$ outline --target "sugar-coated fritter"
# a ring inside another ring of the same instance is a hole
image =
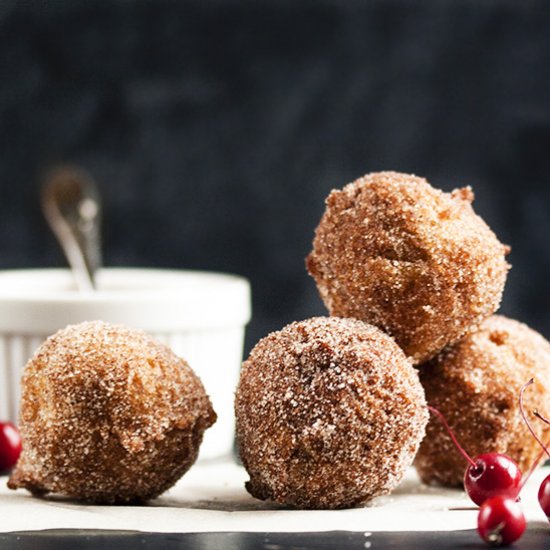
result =
[[[7,484],[13,489],[25,488],[35,494],[56,493],[77,499],[99,503],[132,503],[154,498],[170,487],[186,472],[196,459],[204,430],[214,423],[216,416],[200,381],[185,361],[177,357],[172,351],[143,332],[97,321],[68,326],[48,339],[28,363],[23,376],[20,427],[23,440],[23,453]]]
[[[473,194],[470,188],[456,190],[449,194],[435,189],[423,178],[394,172],[372,173],[330,193],[326,201],[326,209],[316,230],[312,251],[306,261],[309,272],[315,279],[321,296],[331,315],[357,318],[377,326],[392,336],[416,365],[435,355],[445,346],[475,328],[498,308],[509,267],[505,260],[507,249],[472,208]]]
[[[250,476],[245,488],[254,496],[299,508],[341,508],[359,505],[377,496],[389,493],[400,481],[413,460],[424,433],[428,417],[423,391],[415,369],[392,339],[373,326],[351,319],[318,317],[291,324],[259,341],[243,365],[236,395],[237,440],[241,459]]]
[[[531,411],[536,408],[548,417],[550,413],[550,343],[539,334],[522,323],[500,316],[492,316],[483,323],[477,332],[471,333],[420,368],[420,378],[426,392],[427,401],[443,414],[455,433],[459,442],[472,457],[484,453],[496,452],[505,454],[518,463],[520,470],[526,473],[540,454],[541,449],[524,424],[519,410],[518,397],[521,386],[534,377],[535,383],[528,388],[524,395],[526,410],[532,420],[533,426],[544,442],[550,440],[550,427],[531,416]],[[427,428],[426,436],[420,447],[415,463],[421,479],[426,483],[461,487],[467,465],[437,418],[431,418]]]

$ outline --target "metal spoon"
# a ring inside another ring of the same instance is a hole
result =
[[[51,228],[59,242],[71,267],[78,289],[82,291],[95,290],[95,275],[101,263],[100,226],[101,210],[99,193],[92,177],[84,170],[75,166],[63,165],[49,172],[46,177],[42,189],[42,206],[44,214]]]

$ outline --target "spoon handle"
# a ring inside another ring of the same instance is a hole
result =
[[[95,290],[95,275],[101,265],[100,222],[101,213],[99,193],[93,180],[87,172],[74,166],[61,166],[49,172],[44,182],[42,190],[42,206],[44,214],[51,228],[58,240],[72,269],[78,289],[82,291]]]

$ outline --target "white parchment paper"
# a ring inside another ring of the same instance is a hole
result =
[[[377,498],[368,506],[356,509],[329,511],[307,511],[291,510],[257,500],[248,495],[242,484],[248,479],[245,470],[231,461],[196,464],[175,487],[156,500],[144,506],[107,506],[85,505],[57,497],[35,498],[24,490],[12,491],[6,488],[6,477],[0,477],[0,532],[31,531],[50,529],[89,529],[179,533],[236,531],[253,532],[307,532],[341,530],[372,532],[377,531],[435,531],[475,529],[477,519],[477,510],[462,491],[428,487],[421,484],[412,468],[400,486],[392,495]],[[540,482],[550,471],[548,467],[537,471],[522,492],[522,503],[528,521],[548,525],[548,521],[539,507],[536,495]]]

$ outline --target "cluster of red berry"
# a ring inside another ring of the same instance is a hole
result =
[[[550,455],[546,446],[535,433],[525,413],[523,403],[523,394],[526,388],[533,383],[533,378],[521,387],[519,398],[520,412],[528,428],[543,449],[524,479],[516,462],[506,455],[493,452],[482,454],[473,459],[467,453],[457,440],[455,435],[443,416],[437,409],[429,406],[429,410],[441,421],[457,448],[468,462],[464,477],[464,488],[470,498],[479,508],[477,527],[478,533],[484,541],[495,546],[511,544],[520,538],[526,527],[526,520],[519,502],[519,494],[544,454]],[[541,484],[538,494],[539,503],[546,516],[550,519],[550,474]],[[546,423],[550,422],[535,411],[535,415]]]

